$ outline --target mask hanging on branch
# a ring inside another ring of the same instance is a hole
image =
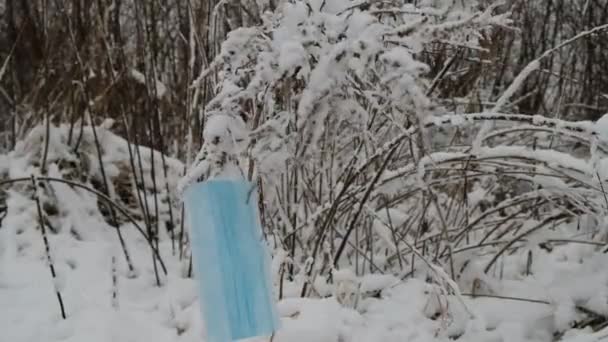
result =
[[[193,254],[193,262],[199,284],[200,302],[205,323],[208,342],[226,342],[258,336],[269,336],[279,328],[279,321],[272,289],[270,270],[270,255],[266,247],[262,232],[257,205],[257,194],[255,186],[240,176],[220,177],[192,182],[184,188],[183,197],[187,216],[191,232],[191,247]],[[229,164],[233,159],[229,158],[224,160]]]

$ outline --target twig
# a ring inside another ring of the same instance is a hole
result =
[[[50,250],[50,246],[45,227],[45,221],[42,210],[40,202],[38,186],[36,178],[33,174],[30,178],[33,186],[33,198],[36,203],[37,210],[38,216],[38,221],[46,251],[47,260],[53,280],[56,294],[59,304],[62,318],[65,320],[67,318],[63,301],[62,296],[60,290],[60,286],[58,286],[59,281],[55,270]]]

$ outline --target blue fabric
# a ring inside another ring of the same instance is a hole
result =
[[[185,205],[192,235],[191,244],[193,255],[193,262],[199,282],[202,313],[204,317],[208,342],[227,342],[257,336],[271,335],[279,326],[269,269],[270,259],[262,233],[257,206],[257,194],[251,183],[244,181],[213,180],[191,185],[185,192]]]

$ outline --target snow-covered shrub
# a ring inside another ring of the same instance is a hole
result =
[[[307,282],[317,274],[325,274],[333,267],[354,265],[360,275],[364,269],[375,272],[394,268],[390,254],[399,251],[399,234],[375,222],[378,215],[386,215],[385,203],[402,190],[388,181],[398,177],[401,184],[416,188],[421,182],[415,176],[404,178],[398,170],[418,163],[432,148],[425,124],[443,111],[427,93],[434,79],[420,58],[429,44],[440,42],[455,46],[477,47],[481,32],[509,23],[507,14],[498,13],[496,7],[474,2],[422,2],[416,5],[396,1],[363,3],[345,1],[288,1],[273,13],[267,13],[261,26],[237,29],[229,34],[212,66],[219,71],[220,82],[217,94],[206,107],[211,118],[222,116],[245,122],[249,128],[247,147],[232,151],[242,174],[261,179],[265,211],[265,222],[276,248],[285,249],[297,260],[289,269],[290,277],[297,273]],[[408,206],[389,204],[394,216],[407,216]],[[313,258],[308,270],[299,269],[309,257]],[[189,181],[203,173],[194,171]]]
[[[247,125],[248,133],[235,135],[225,130],[225,140],[239,141],[238,147],[227,152],[242,175],[260,181],[262,214],[269,241],[286,262],[279,270],[277,282],[285,295],[322,296],[334,295],[350,307],[359,301],[358,278],[369,274],[392,274],[396,279],[421,278],[436,285],[439,304],[455,293],[483,296],[520,292],[499,280],[520,280],[540,273],[562,251],[569,255],[576,246],[591,246],[591,253],[600,259],[607,231],[604,223],[608,204],[604,192],[606,176],[603,165],[608,147],[600,124],[496,112],[449,113],[431,91],[444,75],[433,72],[422,62],[436,44],[482,52],[490,31],[510,24],[507,13],[481,2],[423,1],[415,5],[394,1],[372,2],[329,1],[287,1],[274,13],[266,13],[263,25],[231,31],[219,55],[205,75],[216,69],[220,80],[216,95],[206,108],[211,121],[221,117]],[[516,78],[494,107],[499,110],[526,77],[537,69],[534,63]],[[566,324],[559,304],[551,316],[561,328]],[[345,268],[353,270],[354,280],[334,279]],[[213,168],[201,154],[197,164]],[[444,306],[439,305],[438,316],[449,317]],[[587,293],[574,302],[578,305],[590,299]],[[456,302],[447,311],[460,310],[462,306]],[[560,298],[547,298],[547,302],[564,303]],[[549,275],[541,283],[552,281]],[[214,143],[206,139],[207,148]]]

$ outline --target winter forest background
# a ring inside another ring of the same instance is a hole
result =
[[[257,182],[265,236],[273,255],[272,272],[283,327],[275,336],[255,341],[505,341],[553,341],[586,342],[608,340],[608,131],[608,47],[608,0],[107,0],[0,0],[0,342],[45,341],[201,341],[204,336],[180,191],[192,181],[236,175]]]

